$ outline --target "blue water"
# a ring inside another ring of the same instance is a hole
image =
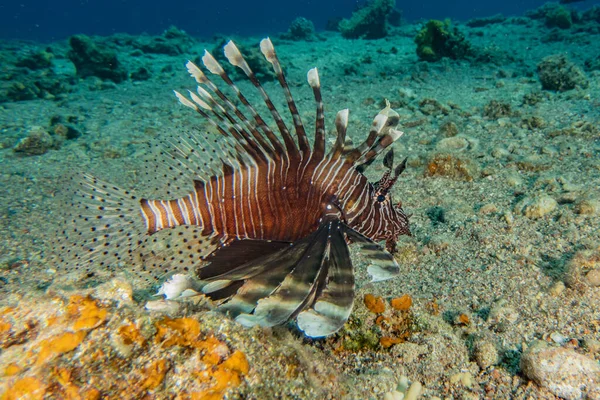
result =
[[[285,31],[295,17],[302,16],[313,21],[317,29],[324,29],[327,20],[333,17],[349,17],[356,6],[363,3],[355,0],[338,0],[320,1],[312,0],[292,1],[270,0],[257,1],[237,0],[222,1],[144,0],[62,0],[50,2],[46,0],[25,0],[17,1],[3,0],[0,4],[0,39],[28,39],[42,41],[58,40],[79,33],[105,35],[124,32],[134,34],[144,33],[158,34],[173,24],[195,36],[209,37],[218,33],[248,35],[270,34]],[[516,0],[506,1],[440,0],[421,2],[405,0],[397,0],[396,8],[402,11],[406,19],[410,21],[422,18],[450,18],[460,20],[497,14],[518,15],[544,4],[545,0]],[[600,4],[600,0],[588,0],[574,5],[588,8],[595,4]]]

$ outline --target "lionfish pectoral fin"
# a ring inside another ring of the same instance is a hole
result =
[[[221,291],[207,292],[211,288],[205,289],[205,293],[213,300],[226,299],[219,307],[219,310],[235,318],[241,314],[252,312],[260,299],[267,297],[277,288],[294,267],[294,263],[306,249],[308,243],[297,243],[293,245],[287,242],[280,242],[261,240],[242,240],[233,242],[228,246],[221,249],[210,259],[211,263],[205,267],[198,270],[199,275],[204,281],[216,282],[223,287]],[[223,286],[224,281],[229,281],[229,285]],[[235,292],[230,290],[236,288]]]
[[[371,262],[371,265],[366,269],[371,276],[373,282],[386,280],[396,277],[400,271],[399,266],[393,255],[384,248],[367,237],[348,227],[346,227],[346,232],[350,240],[358,245],[361,249],[360,253]]]
[[[268,327],[283,324],[295,316],[314,301],[315,296],[324,283],[327,275],[327,270],[330,248],[329,236],[334,227],[339,225],[339,221],[323,221],[316,231],[293,243],[287,251],[280,253],[281,265],[289,265],[291,268],[280,283],[269,295],[258,300],[252,314],[246,313],[236,316],[236,320],[247,327],[257,325]]]
[[[328,272],[325,286],[317,296],[311,308],[301,312],[297,317],[297,325],[307,336],[315,338],[327,336],[339,331],[348,319],[353,308],[354,290],[354,273],[347,242],[341,229],[337,229],[331,233],[330,242],[330,256],[328,260]]]
[[[243,239],[241,240],[234,240],[207,257],[208,264],[199,266],[196,272],[199,278],[204,281],[210,282],[221,279],[234,280],[246,279],[261,272],[260,265],[264,265],[269,257],[280,250],[290,248],[290,242],[259,240]]]

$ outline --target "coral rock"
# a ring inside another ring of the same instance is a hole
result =
[[[561,91],[565,91],[573,89],[577,87],[583,88],[587,88],[589,83],[585,75],[581,69],[571,62],[563,55],[553,55],[545,58],[538,64],[537,69],[539,78],[543,88],[547,90]]]
[[[578,353],[570,349],[549,347],[545,342],[535,341],[524,353],[521,360],[521,367],[525,375],[550,391],[555,395],[568,400],[584,399],[587,393],[600,385],[600,365],[594,360]]]

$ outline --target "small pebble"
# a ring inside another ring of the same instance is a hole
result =
[[[394,390],[396,391],[389,392],[384,395],[383,400],[404,400],[404,393],[402,393],[398,391]]]
[[[180,302],[168,300],[157,300],[155,301],[148,301],[145,306],[147,310],[159,312],[167,314],[172,315],[176,314],[180,312],[182,308],[182,303]]]
[[[577,214],[586,215],[600,215],[600,201],[593,199],[583,199],[576,204],[574,210]]]
[[[588,284],[593,287],[597,287],[600,286],[600,269],[594,269],[589,271],[586,275],[586,279]]]
[[[411,385],[406,393],[404,400],[416,400],[419,398],[422,391],[422,386],[420,382],[414,381]]]
[[[472,375],[468,372],[462,372],[451,376],[450,379],[450,383],[452,384],[456,384],[460,383],[462,386],[470,388],[472,385]]]
[[[26,137],[22,139],[14,146],[13,151],[30,156],[35,155],[41,155],[45,153],[54,146],[54,141],[50,134],[41,127],[35,127],[31,128]]]
[[[475,360],[481,369],[486,369],[494,365],[498,364],[499,360],[499,356],[498,351],[494,343],[490,340],[486,338],[480,338],[475,340],[474,345],[474,356]]]
[[[570,339],[566,337],[558,332],[554,332],[550,334],[550,338],[556,343],[560,345],[564,344],[565,343]]]
[[[133,304],[133,289],[130,283],[122,279],[116,278],[110,281],[100,285],[95,288],[93,296],[98,299],[101,300],[115,301],[120,304]]]
[[[565,285],[564,282],[561,281],[557,281],[550,287],[549,292],[552,296],[556,297],[563,293],[565,289]]]
[[[547,195],[543,194],[535,197],[527,197],[519,202],[515,207],[515,212],[523,215],[531,219],[537,219],[542,217],[550,213],[556,209],[558,205],[557,201]]]

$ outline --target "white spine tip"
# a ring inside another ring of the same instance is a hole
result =
[[[348,126],[349,114],[349,109],[344,109],[339,111],[338,112],[336,118],[340,125],[344,127],[346,127]]]
[[[202,100],[194,93],[190,91],[189,90],[189,94],[193,101],[201,107],[206,110],[211,110],[211,108],[207,103]]]
[[[270,38],[269,39],[268,37],[263,39],[260,43],[260,48],[262,53],[268,61],[272,64],[276,61],[275,50]]]
[[[243,58],[241,53],[233,41],[229,41],[224,47],[224,52],[225,56],[232,65],[242,68],[243,66]]]
[[[217,75],[221,75],[225,71],[223,69],[215,58],[206,50],[205,49],[202,59],[202,61],[205,67],[212,73]]]
[[[307,79],[310,86],[314,88],[316,87],[320,87],[320,81],[317,68],[313,68],[308,71],[307,75]]]
[[[191,76],[195,79],[197,83],[204,83],[208,80],[207,79],[203,72],[200,70],[198,66],[191,61],[188,60],[186,64],[187,69]]]
[[[184,96],[178,92],[177,91],[173,91],[180,102],[180,103],[187,107],[191,108],[195,110],[198,110],[198,107]]]

